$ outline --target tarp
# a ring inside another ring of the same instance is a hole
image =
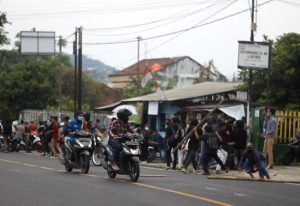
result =
[[[224,108],[220,107],[219,110],[220,110],[229,116],[235,118],[236,120],[240,120],[243,117],[245,117],[245,114],[244,105],[240,104],[241,105],[237,105],[228,107],[222,107]]]

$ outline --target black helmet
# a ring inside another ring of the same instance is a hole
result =
[[[85,121],[89,122],[91,117],[91,114],[87,112],[87,113],[84,114],[84,117]]]
[[[131,117],[132,113],[132,112],[125,108],[124,109],[120,109],[117,113],[117,117],[124,122],[128,122],[129,118],[130,115]]]

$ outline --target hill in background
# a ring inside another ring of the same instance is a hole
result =
[[[83,56],[82,62],[83,66],[83,70],[87,72],[91,77],[94,80],[103,83],[107,85],[108,84],[107,79],[108,75],[112,74],[117,73],[117,70],[114,68],[105,64],[99,60],[92,59],[84,55]],[[69,55],[71,63],[74,67],[74,57],[73,55]]]

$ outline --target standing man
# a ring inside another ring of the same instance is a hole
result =
[[[59,128],[58,120],[57,116],[53,116],[51,117],[50,117],[52,133],[51,145],[52,153],[53,151],[53,156],[56,157],[58,156],[61,161],[63,161],[63,153],[60,146],[59,141],[61,137],[60,135]]]
[[[275,114],[275,110],[272,108],[268,108],[267,111],[265,120],[264,124],[265,128],[264,134],[263,132],[262,136],[265,140],[264,139],[263,153],[266,158],[267,156],[268,164],[268,169],[272,169],[273,167],[273,147],[275,139],[276,133],[276,127]]]

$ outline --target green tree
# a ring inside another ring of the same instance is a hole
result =
[[[19,111],[23,109],[43,109],[50,105],[56,104],[57,89],[55,88],[56,82],[56,74],[58,73],[58,69],[57,63],[54,58],[43,58],[38,60],[34,58],[27,57],[23,62],[13,65],[8,71],[3,73],[0,77],[0,97],[1,101],[0,103],[1,113],[8,118],[15,118]]]
[[[5,24],[9,24],[9,23],[6,17],[6,13],[4,13],[0,11],[0,46],[5,45],[3,44],[7,44],[9,43],[9,39],[7,37],[7,32],[5,32],[4,28]]]

